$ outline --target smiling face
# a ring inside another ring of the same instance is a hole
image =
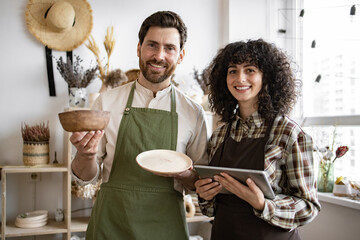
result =
[[[139,65],[141,72],[139,78],[139,82],[146,86],[157,84],[163,88],[169,85],[171,76],[174,72],[177,64],[180,64],[184,56],[184,49],[180,50],[180,36],[177,29],[173,28],[150,27],[146,35],[142,44],[138,44],[137,53],[139,60]]]
[[[244,117],[248,117],[249,116],[258,109],[258,95],[262,87],[262,81],[263,73],[255,66],[246,62],[241,64],[230,64],[228,68],[227,75],[227,86],[229,90],[232,95],[238,102],[240,110],[240,114]]]

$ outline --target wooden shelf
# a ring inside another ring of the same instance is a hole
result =
[[[68,170],[67,166],[55,164],[53,164],[51,165],[30,166],[3,166],[2,169],[3,173],[24,173],[43,172],[67,172]]]
[[[13,222],[8,222],[6,217],[7,196],[6,192],[7,190],[7,174],[35,173],[59,173],[63,174],[63,179],[62,183],[64,188],[63,198],[64,196],[65,200],[63,207],[65,210],[70,205],[68,199],[70,188],[69,179],[68,181],[69,175],[68,166],[63,165],[59,164],[50,164],[48,165],[26,166],[23,165],[19,166],[2,166],[1,174],[2,180],[2,211],[1,234],[1,239],[5,239],[7,237],[17,237],[26,236],[43,235],[64,233],[69,235],[68,227],[67,226],[70,221],[57,222],[53,220],[49,219],[48,224],[42,227],[36,228],[22,228],[16,227]]]
[[[68,231],[64,222],[58,222],[48,219],[48,224],[42,227],[36,228],[20,228],[16,227],[14,223],[8,223],[6,226],[6,232],[5,237],[15,237],[24,236],[43,235],[52,234],[65,233]]]
[[[69,240],[71,236],[72,221],[71,216],[71,176],[70,172],[71,154],[71,144],[69,140],[70,134],[64,131],[64,162],[61,164],[48,164],[32,166],[26,166],[22,165],[18,166],[1,166],[2,194],[2,210],[1,233],[1,240],[5,239],[8,237],[34,236],[37,235],[63,234],[63,238]],[[49,219],[48,224],[42,227],[36,228],[19,228],[15,226],[15,224],[7,221],[7,174],[20,174],[22,173],[58,173],[62,174],[62,181],[58,184],[61,184],[63,188],[62,195],[63,200],[62,209],[64,209],[64,221],[59,222]],[[74,228],[78,231],[86,231],[87,222],[82,224],[82,220],[74,219]]]
[[[73,232],[85,232],[87,228],[88,222],[89,224],[90,217],[82,217],[80,218],[72,218],[71,220],[71,224],[70,231]]]
[[[65,222],[58,222],[49,219],[48,224],[42,227],[36,228],[22,228],[16,227],[14,223],[8,223],[6,226],[6,233],[5,237],[19,237],[24,236],[43,235],[54,234],[65,233],[67,232],[67,228],[65,224]],[[70,231],[73,232],[85,232],[90,218],[88,217],[83,217],[79,218],[72,218],[71,221]]]

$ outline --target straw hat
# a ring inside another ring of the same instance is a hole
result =
[[[29,30],[41,43],[51,49],[62,51],[70,51],[78,47],[86,41],[90,34],[92,29],[92,12],[90,4],[85,0],[29,0],[26,10],[26,23]]]

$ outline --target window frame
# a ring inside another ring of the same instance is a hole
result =
[[[295,1],[278,0],[267,4],[270,6],[269,11],[274,12],[282,8],[290,11],[284,11],[287,15],[286,19],[290,21],[286,23],[278,23],[279,19],[272,19],[272,26],[277,26],[283,25],[292,30],[288,31],[286,37],[281,41],[281,37],[273,35],[271,36],[278,45],[293,56],[296,63],[301,67],[298,68],[302,69],[303,65],[302,42],[300,42],[303,38],[303,32],[301,22],[300,24],[298,14],[304,7],[304,0],[293,0]],[[322,126],[360,126],[360,115],[347,115],[327,116],[305,117],[304,114],[304,107],[303,92],[298,100],[298,102],[292,113],[292,118],[303,127]],[[302,75],[300,72],[298,78],[302,79]]]

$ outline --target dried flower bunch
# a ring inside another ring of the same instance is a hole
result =
[[[206,80],[205,74],[205,70],[200,74],[198,70],[194,68],[193,76],[194,78],[198,83],[203,91],[204,95],[210,94],[209,93],[209,89],[208,84]]]
[[[71,193],[75,195],[76,197],[84,199],[92,199],[96,197],[97,193],[100,189],[100,188],[102,181],[103,180],[99,180],[94,184],[88,184],[84,186],[82,186],[78,185],[75,181],[72,181],[71,186]]]
[[[327,146],[323,148],[316,148],[316,151],[321,154],[320,157],[321,158],[319,166],[319,173],[317,182],[318,184],[318,190],[321,192],[331,192],[333,191],[334,181],[334,164],[336,160],[337,159],[345,155],[346,153],[349,149],[347,146],[341,146],[337,147],[335,153],[335,157],[334,154],[334,146],[340,143],[336,143],[336,139],[338,134],[336,132],[336,127],[335,125],[333,132],[331,147]],[[326,140],[330,139],[328,136]]]
[[[347,146],[341,146],[337,148],[336,152],[335,157],[332,162],[333,163],[334,163],[336,159],[341,157],[345,155],[345,154],[349,149],[349,147]]]
[[[43,123],[35,124],[37,125],[30,126],[25,123],[22,124],[21,129],[23,141],[28,142],[40,142],[49,141],[50,136],[49,123],[48,121],[47,124]]]
[[[335,153],[335,157],[333,158],[334,154],[334,148],[335,142],[337,135],[336,130],[336,126],[335,126],[333,131],[333,135],[331,147],[327,146],[324,148],[317,149],[321,154],[322,152],[321,162],[322,164],[329,163],[334,163],[336,159],[341,157],[345,155],[345,154],[349,149],[349,147],[347,146],[340,146],[336,149]]]
[[[118,69],[111,71],[110,68],[110,58],[114,50],[115,44],[114,31],[113,26],[108,26],[107,31],[104,42],[103,42],[107,55],[107,64],[103,67],[100,56],[100,50],[93,37],[91,35],[88,41],[88,44],[86,44],[86,47],[94,53],[97,63],[99,67],[99,77],[101,80],[103,85],[100,91],[104,90],[107,87],[112,87],[118,86],[127,81],[123,77],[120,69]]]
[[[119,86],[122,85],[128,81],[128,77],[127,76],[122,70],[118,69],[112,71],[106,75],[105,80],[105,85],[109,87],[114,88]]]
[[[95,78],[98,67],[99,66],[95,66],[90,68],[84,71],[84,67],[80,65],[83,61],[80,57],[75,55],[75,60],[74,58],[73,64],[71,61],[69,57],[66,62],[64,62],[62,57],[61,57],[56,61],[57,65],[57,68],[61,75],[67,83],[70,89],[71,88],[86,88],[92,81]]]
[[[105,78],[105,71],[102,65],[100,57],[100,52],[99,48],[94,39],[93,36],[90,36],[88,40],[88,44],[86,44],[86,47],[91,50],[94,54],[95,55],[99,70],[99,76],[103,84],[104,84]]]
[[[115,44],[115,40],[113,34],[113,26],[107,28],[107,33],[105,37],[104,44],[105,49],[107,53],[108,59],[107,69],[107,73],[109,73],[109,64],[110,56],[112,55],[114,48]]]

